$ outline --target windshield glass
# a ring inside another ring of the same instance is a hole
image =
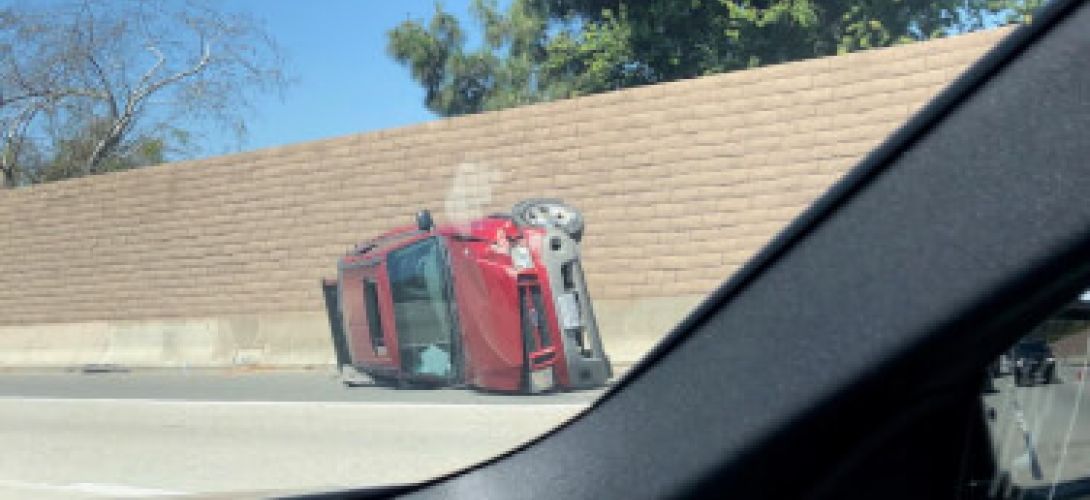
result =
[[[1090,367],[1090,321],[1071,318],[1072,305],[1058,311],[1015,344],[1011,355],[999,356],[989,369],[985,381],[984,400],[989,432],[996,460],[994,477],[990,488],[994,498],[1080,498],[1085,495],[1090,473],[1090,388],[1087,384]]]
[[[1042,340],[1031,340],[1029,341],[1023,341],[1016,344],[1012,350],[1017,355],[1049,355],[1049,349],[1046,343]]]
[[[1033,21],[1038,2],[1016,0],[908,2],[513,0],[359,2],[0,0],[0,443],[0,498],[145,496],[250,491],[311,491],[427,480],[499,456],[579,415],[613,387],[678,323],[836,181],[1016,26]]]
[[[446,377],[451,369],[452,336],[458,335],[451,321],[451,306],[447,286],[445,259],[439,239],[430,238],[391,253],[388,258],[388,268],[402,369],[410,372]]]

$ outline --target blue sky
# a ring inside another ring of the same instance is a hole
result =
[[[423,105],[423,89],[410,78],[407,69],[394,62],[385,52],[387,31],[406,18],[429,20],[435,8],[435,0],[316,0],[307,2],[283,0],[226,0],[219,3],[228,10],[246,11],[266,22],[268,32],[282,45],[288,56],[288,69],[298,81],[283,97],[264,96],[252,102],[258,112],[248,120],[249,134],[241,149],[247,150],[401,126],[436,119]],[[443,8],[461,19],[471,46],[480,42],[478,27],[469,21],[469,0],[441,0]],[[227,152],[238,146],[233,138],[211,139],[202,149],[205,155]],[[499,0],[501,9],[510,4],[510,0]]]
[[[296,81],[283,96],[259,95],[252,102],[255,113],[247,118],[249,133],[240,149],[248,150],[402,126],[437,119],[423,105],[423,89],[409,77],[408,70],[392,60],[386,53],[386,33],[404,19],[429,19],[435,10],[435,0],[317,0],[309,1],[275,0],[219,0],[212,3],[228,11],[245,11],[264,21],[267,31],[283,48],[287,57],[286,68]],[[204,157],[238,150],[234,136],[216,129],[197,130],[203,140],[197,155]],[[479,28],[468,19],[471,0],[441,0],[443,8],[460,18],[472,47],[480,42]],[[0,6],[5,5],[59,0],[0,0]],[[498,0],[501,9],[510,4],[510,0]]]
[[[283,99],[272,95],[259,97],[253,103],[257,113],[248,120],[249,135],[242,149],[247,150],[400,126],[431,120],[436,117],[423,106],[423,89],[410,78],[407,69],[394,62],[385,52],[387,31],[407,18],[428,19],[435,10],[433,0],[332,0],[307,2],[280,0],[230,0],[222,4],[226,10],[246,11],[265,21],[267,30],[284,48],[288,58],[287,69],[296,77],[296,84],[289,88]],[[470,0],[444,0],[443,8],[463,19],[467,19]],[[214,154],[234,148],[234,140],[225,138],[222,142],[214,140],[204,148],[206,154]],[[462,26],[468,31],[475,27],[467,23]]]

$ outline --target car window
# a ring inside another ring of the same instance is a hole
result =
[[[271,3],[254,0],[135,2],[102,0],[0,1],[0,443],[0,498],[141,496],[383,485],[427,480],[503,454],[581,414],[619,381],[702,301],[855,164],[1019,24],[1031,23],[1039,1],[752,2],[533,0]],[[1050,333],[1012,348],[1008,360],[1054,359],[1064,385],[1079,373]],[[1023,399],[1042,389],[1018,387],[1012,394]]]
[[[385,343],[378,297],[378,289],[375,281],[371,279],[364,279],[364,286],[365,308],[368,319],[368,330],[372,344],[376,352],[385,351]]]
[[[411,372],[445,377],[449,375],[452,365],[451,359],[454,343],[453,339],[458,333],[452,319],[452,306],[448,286],[446,262],[438,239],[430,238],[391,252],[388,257],[388,267],[398,341],[403,368]]]
[[[1020,339],[1011,350],[995,359],[988,369],[983,398],[997,468],[991,487],[995,499],[1040,494],[1040,498],[1073,498],[1073,492],[1085,492],[1090,476],[1090,391],[1086,381],[1090,371],[1090,321],[1081,312],[1076,302],[1065,306]]]

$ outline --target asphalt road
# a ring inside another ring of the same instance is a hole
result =
[[[1058,482],[1090,478],[1090,381],[1079,378],[1075,369],[1067,367],[1061,371],[1061,383],[1026,387],[1015,387],[1010,375],[996,380],[997,393],[985,396],[985,403],[996,411],[990,429],[999,457],[999,466],[1009,471],[1014,484],[1035,487],[1050,486]],[[1037,458],[1039,475],[1034,473],[1033,455]]]
[[[0,498],[110,498],[235,491],[314,490],[417,481],[450,472],[500,454],[555,427],[585,409],[602,391],[526,396],[487,394],[465,390],[397,390],[379,387],[344,388],[330,372],[261,373],[145,372],[96,374],[62,373],[0,373]]]
[[[466,390],[397,390],[380,387],[344,388],[332,372],[160,372],[87,374],[73,373],[0,373],[0,498],[116,498],[216,492],[321,490],[416,481],[453,471],[505,452],[577,415],[600,395],[602,390],[535,396],[489,394]],[[1061,384],[1016,389],[1008,376],[997,380],[999,392],[985,396],[985,403],[996,410],[990,427],[999,452],[999,462],[1019,485],[1036,486],[1090,476],[1090,381],[1082,381],[1068,368]],[[1034,478],[1031,456],[1026,447],[1027,433],[1042,474]]]

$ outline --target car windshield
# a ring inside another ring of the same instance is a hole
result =
[[[995,470],[987,487],[994,498],[1083,498],[1090,474],[1090,388],[1087,384],[1090,373],[1090,321],[1070,318],[1069,312],[1074,305],[1068,305],[1058,311],[1030,331],[1013,347],[1011,356],[996,359],[985,378],[983,399],[987,417],[987,427],[995,457]]]
[[[1015,345],[1013,349],[1014,353],[1020,355],[1044,355],[1049,353],[1049,349],[1044,341],[1030,341],[1026,342],[1021,342]]]
[[[410,373],[446,376],[450,373],[452,340],[459,332],[453,328],[450,299],[446,275],[448,271],[439,239],[428,238],[393,252],[388,256],[389,279],[402,369]],[[381,308],[376,302],[375,309]]]
[[[233,492],[313,491],[425,481],[500,456],[580,415],[628,373],[671,329],[868,153],[1017,26],[1032,22],[1041,2],[1018,0],[907,2],[529,0],[355,2],[0,0],[0,443],[0,498],[149,496]],[[1039,344],[1017,346],[1012,358],[1051,352]],[[1073,381],[1067,357],[1056,356],[1061,379]]]

